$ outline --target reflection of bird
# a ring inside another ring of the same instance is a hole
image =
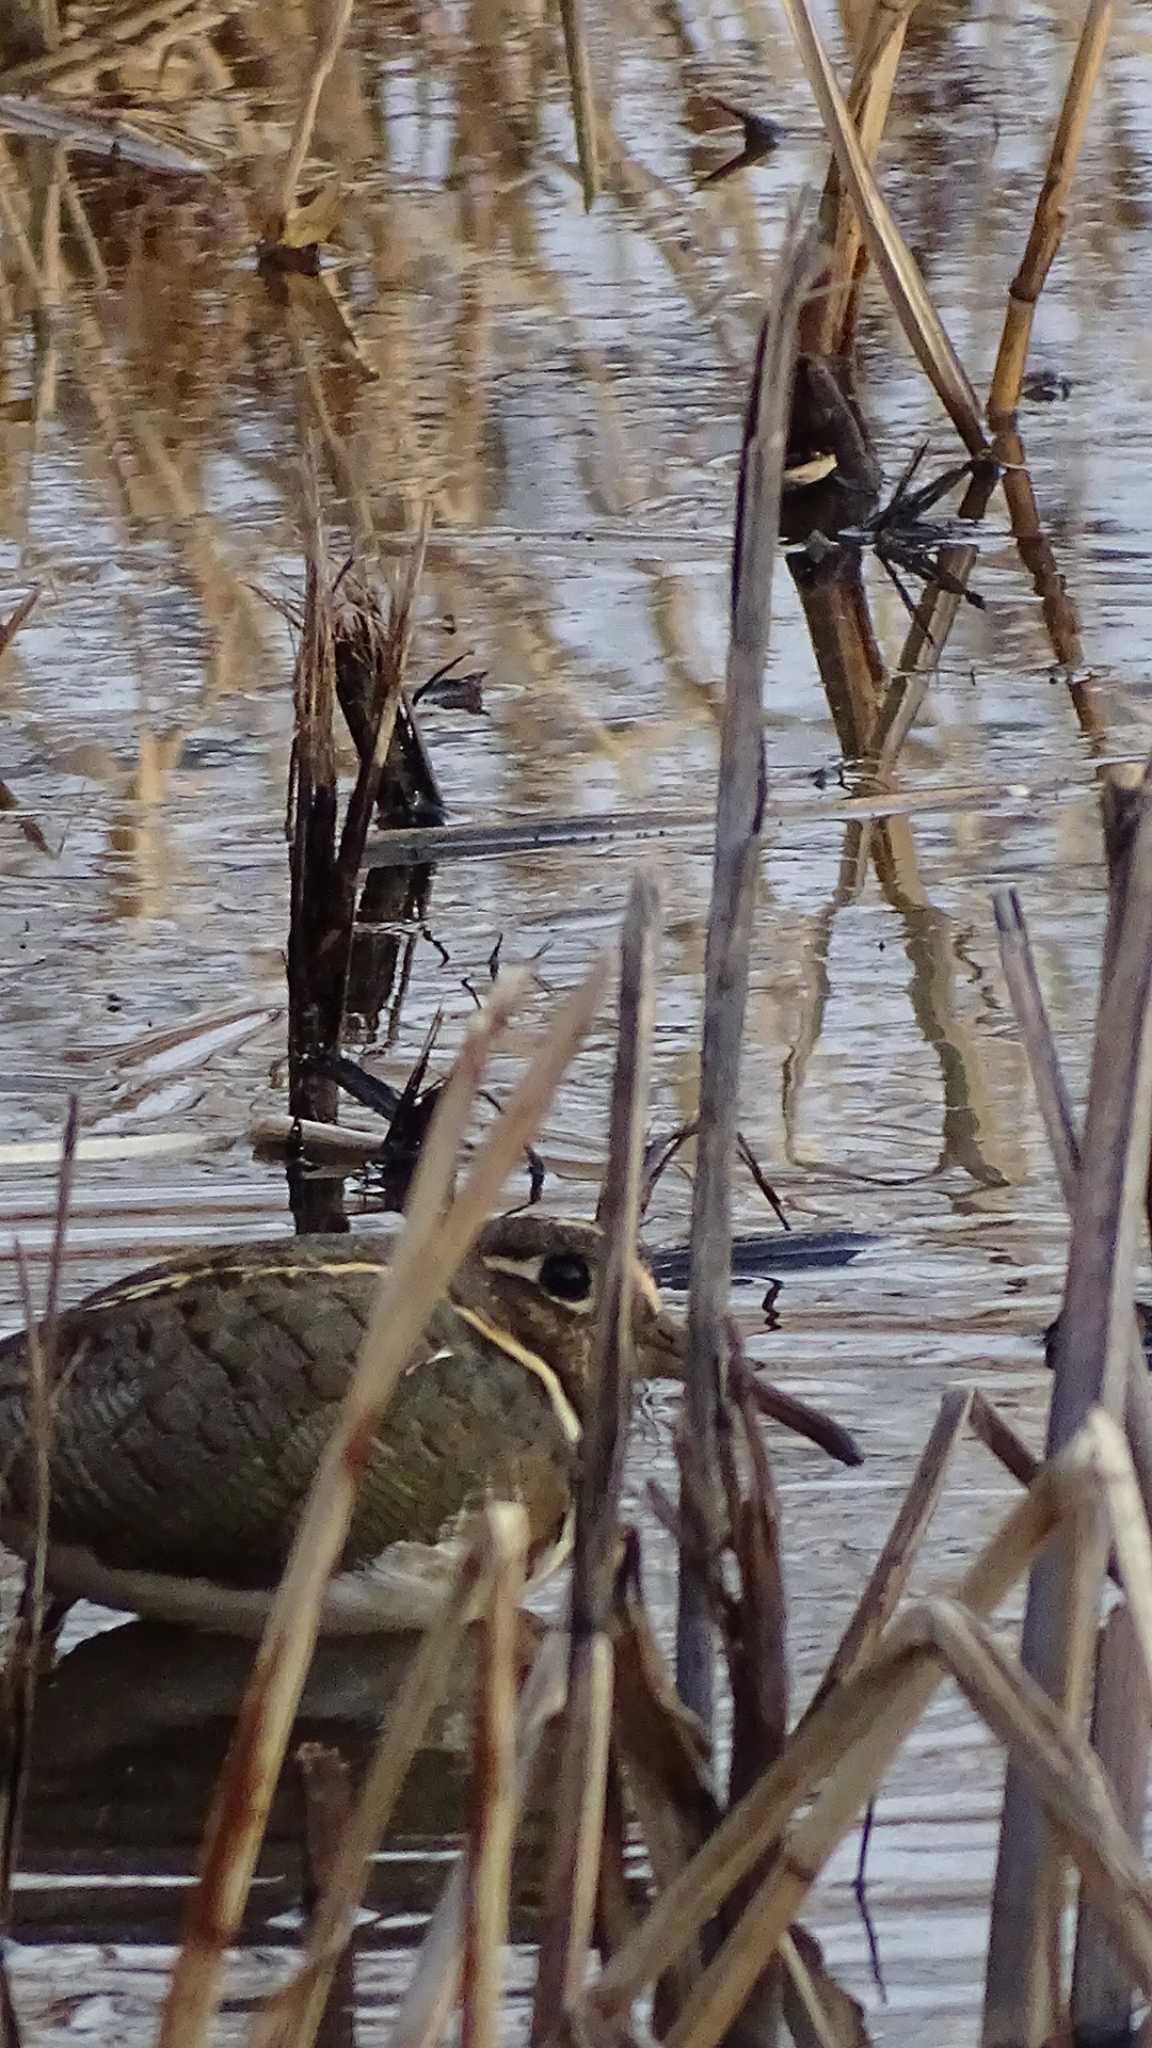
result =
[[[303,1502],[350,1375],[389,1248],[386,1241],[351,1234],[248,1244],[194,1254],[127,1277],[59,1318],[56,1349],[48,1581],[52,1591],[164,1618],[244,1631],[259,1627],[285,1561]],[[538,1577],[563,1554],[597,1301],[601,1239],[595,1227],[527,1213],[491,1222],[429,1322],[372,1442],[340,1571],[328,1591],[322,1626],[335,1630],[394,1628],[425,1620],[444,1584],[461,1515],[488,1496],[519,1499],[528,1511],[532,1569]],[[0,1344],[0,1459],[7,1470],[0,1534],[26,1556],[31,1549],[36,1499],[36,1459],[27,1428],[27,1340],[22,1334]],[[660,1310],[654,1282],[638,1263],[632,1292],[636,1364],[639,1374],[678,1374],[678,1331]]]

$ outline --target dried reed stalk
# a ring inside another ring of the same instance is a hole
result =
[[[1131,1349],[1133,1279],[1138,1236],[1143,1223],[1152,1121],[1152,809],[1146,804],[1119,915],[1115,963],[1101,995],[1080,1172],[1077,1182],[1065,1299],[1053,1346],[1054,1382],[1048,1429],[1049,1455],[1062,1449],[1098,1402],[1111,1411],[1123,1406]],[[1007,1776],[989,1947],[984,2020],[987,2048],[1040,2044],[1052,2030],[1056,1992],[1048,1965],[1055,1954],[1060,1902],[1058,1872],[1051,1859],[1048,1828],[1033,1789],[1011,1764]],[[1022,1642],[1025,1669],[1074,1715],[1082,1709],[1089,1682],[1108,1546],[1103,1522],[1055,1546],[1032,1574]]]
[[[994,904],[1002,966],[1064,1200],[1071,1211],[1080,1167],[1080,1144],[1073,1110],[1055,1048],[1022,906],[1015,890],[997,891]],[[1146,1511],[1152,1517],[1152,1394],[1140,1331],[1134,1313],[1130,1320],[1124,1416]]]
[[[583,0],[560,0],[560,7],[577,145],[577,152],[585,210],[590,211],[599,195],[600,181],[596,113]]]
[[[765,1967],[765,1959],[784,1934],[821,1869],[874,1792],[885,1770],[927,1705],[943,1674],[935,1663],[928,1639],[918,1640],[911,1625],[896,1624],[879,1657],[827,1703],[826,1711],[844,1710],[863,1688],[881,1687],[868,1720],[834,1737],[823,1762],[833,1766],[805,1819],[786,1838],[779,1855],[737,1927],[713,1959],[667,2039],[670,2048],[715,2048]],[[1095,1486],[1082,1484],[1065,1495],[1059,1526],[1083,1517],[1086,1505],[1095,1506]],[[1086,1465],[1098,1483],[1096,1447],[1087,1431],[1077,1442]],[[967,1605],[978,1611],[967,1618],[974,1626],[986,1602],[972,1599],[970,1570]],[[1021,1551],[1032,1546],[1013,1546],[1016,1575],[1027,1561]],[[962,1613],[963,1591],[955,1604]]]
[[[706,951],[697,1162],[693,1193],[681,1500],[681,1513],[706,1558],[715,1550],[721,1520],[715,1444],[719,1377],[730,1281],[731,1177],[737,1142],[740,1060],[748,982],[748,964],[766,787],[762,729],[762,682],[770,635],[772,590],[781,482],[794,366],[796,323],[813,268],[815,252],[793,225],[776,269],[772,304],[760,331],[744,430],[733,549],[730,634],[721,738],[712,886]],[[706,1585],[682,1553],[677,1624],[677,1676],[682,1696],[709,1728],[713,1702],[713,1629]]]
[[[11,612],[0,624],[0,659],[6,650],[37,605],[41,592],[42,586],[37,584],[32,586]]]
[[[1091,1742],[1108,1777],[1120,1813],[1136,1851],[1142,1851],[1152,1725],[1152,1695],[1138,1637],[1129,1610],[1121,1604],[1109,1615],[1101,1632]],[[1069,2013],[1076,2038],[1081,2041],[1130,2040],[1133,2002],[1130,1974],[1117,1955],[1106,1922],[1089,1901],[1082,1901],[1078,1923]]]
[[[934,1692],[939,1678],[930,1661],[883,1647],[876,1658],[835,1689],[793,1733],[781,1757],[723,1820],[686,1870],[663,1891],[635,1935],[607,1965],[578,2007],[613,2023],[645,1986],[671,1965],[780,1834],[793,1813],[823,1778],[836,1792],[821,1809],[820,1828],[832,1847],[870,1796],[872,1788]],[[1070,1507],[1097,1483],[1098,1446],[1092,1434],[1084,1431],[1067,1450],[1043,1468],[1026,1496],[1012,1509],[960,1579],[955,1596],[978,1614],[992,1611],[1022,1575]],[[697,1988],[724,2003],[722,2030],[742,2007],[771,1951],[767,1939],[746,1950],[740,1973],[728,1976],[726,1943]],[[807,1837],[801,1855],[799,1832],[789,1847],[788,1868],[803,1890],[831,1849],[807,1856],[815,1837]],[[690,2002],[677,2024],[677,2038],[687,2042],[698,2014]],[[849,1797],[838,1762],[841,1757],[851,1782]],[[857,1771],[854,1747],[867,1753]]]
[[[175,1967],[161,2029],[160,2048],[200,2048],[218,2005],[224,1951],[239,1924],[269,1806],[314,1641],[324,1592],[346,1537],[363,1457],[394,1385],[429,1315],[488,1215],[603,999],[606,966],[600,961],[562,1006],[501,1116],[478,1153],[466,1184],[446,1211],[457,1155],[491,1045],[523,993],[523,976],[499,984],[466,1038],[440,1103],[414,1179],[404,1231],[381,1287],[359,1361],[316,1477],[268,1623],[207,1825],[201,1875],[190,1904],[184,1945]]]
[[[330,0],[329,10],[309,74],[306,92],[298,113],[280,183],[277,202],[280,219],[280,235],[295,204],[300,179],[311,143],[322,93],[337,59],[352,18],[353,0]]]
[[[821,198],[818,225],[829,255],[823,287],[814,294],[801,319],[801,348],[814,356],[847,355],[854,326],[854,307],[861,279],[861,231],[858,217],[836,159],[832,157]],[[846,107],[867,164],[873,165],[884,131],[907,26],[918,0],[874,0],[856,61]]]
[[[1066,221],[1065,208],[1079,159],[1092,98],[1112,24],[1115,0],[1089,0],[1027,246],[1019,269],[1009,289],[1008,307],[989,394],[988,417],[994,426],[1008,422],[1016,411],[1024,374],[1036,305],[1062,240]]]
[[[368,1863],[386,1828],[410,1764],[456,1659],[468,1617],[492,1580],[491,1526],[479,1522],[458,1566],[439,1617],[428,1627],[385,1723],[350,1819],[343,1832],[310,1924],[304,1956],[295,1976],[257,2015],[250,2033],[250,2048],[304,2048],[312,2041],[326,2002],[332,1976],[349,1941],[364,1888]]]
[[[316,1741],[300,1744],[294,1757],[300,1776],[304,1802],[305,1909],[311,1927],[319,1899],[328,1883],[338,1843],[349,1818],[351,1799],[348,1765],[338,1750]],[[345,1945],[332,1977],[315,2035],[317,2048],[356,2048],[355,1983],[354,1942],[350,1939]]]
[[[978,459],[989,455],[977,398],[931,301],[917,267],[875,181],[831,67],[806,0],[783,0],[783,5],[798,46],[845,185],[852,199],[870,255],[883,280],[894,310],[908,340],[969,452]]]
[[[501,2003],[508,1928],[512,1848],[518,1811],[515,1793],[515,1712],[518,1684],[517,1658],[519,1613],[525,1583],[528,1525],[523,1507],[494,1502],[484,1510],[491,1561],[489,1594],[481,1624],[477,1700],[472,1750],[473,1786],[465,1880],[461,2031],[462,2048],[501,2048]]]
[[[438,1904],[418,1956],[416,1968],[393,2025],[389,2048],[433,2048],[440,2037],[457,1990],[463,1937],[464,1872],[459,1861]],[[523,1690],[516,1713],[516,1813],[521,1812],[542,1733],[564,1705],[566,1646],[559,1634],[545,1639]]]
[[[618,1515],[633,1384],[631,1309],[649,1097],[659,917],[657,891],[650,877],[640,873],[631,886],[622,935],[616,1057],[610,1111],[608,1155],[598,1215],[605,1241],[605,1261],[583,1440],[573,1559],[568,1697],[544,1896],[533,2019],[533,2041],[543,2042],[584,1984],[597,1894],[612,1711],[612,1646],[609,1632],[618,1541]]]
[[[1129,1837],[1097,1757],[1076,1726],[1052,1699],[1000,1645],[986,1623],[952,1601],[935,1599],[920,1602],[894,1627],[893,1642],[933,1646],[968,1698],[1008,1748],[1014,1767],[1026,1773],[1063,1845],[1074,1858],[1114,1944],[1147,1997],[1152,1991],[1152,1881],[1140,1850]]]

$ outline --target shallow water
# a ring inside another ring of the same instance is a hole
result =
[[[66,1280],[73,1295],[178,1245],[287,1227],[283,1174],[252,1161],[249,1121],[283,1106],[284,789],[291,721],[289,636],[265,596],[297,592],[300,435],[314,446],[337,561],[355,538],[394,573],[427,497],[435,519],[411,665],[417,679],[457,655],[485,672],[483,716],[430,708],[423,724],[453,823],[702,804],[713,773],[735,459],[751,340],[789,202],[824,162],[786,29],[758,4],[605,10],[595,58],[612,115],[605,198],[582,215],[556,39],[531,6],[503,13],[475,7],[361,9],[321,110],[316,149],[347,187],[324,279],[269,288],[253,267],[251,218],[287,137],[310,42],[307,11],[252,7],[164,65],[164,134],[217,163],[210,179],[178,178],[10,137],[0,172],[33,254],[4,238],[0,613],[38,582],[42,596],[0,668],[6,783],[48,850],[0,812],[0,932],[9,969],[0,1021],[5,1224],[43,1269],[54,1203],[53,1140],[72,1089],[96,1151],[80,1168]],[[775,1335],[760,1331],[756,1290],[740,1291],[755,1357],[858,1434],[868,1462],[843,1473],[791,1438],[772,1439],[785,1503],[797,1698],[810,1691],[865,1578],[945,1389],[978,1382],[1038,1441],[1044,1392],[1037,1337],[1058,1299],[1064,1224],[996,959],[990,891],[1020,885],[1069,1076],[1083,1090],[1103,908],[1093,760],[1147,750],[1149,358],[1143,284],[1152,255],[1152,131],[1141,42],[1120,30],[1108,60],[1062,253],[1038,313],[1032,363],[1071,379],[1069,396],[1021,415],[1034,486],[1080,620],[1099,734],[1085,740],[997,497],[974,580],[986,609],[964,608],[898,772],[921,807],[891,824],[886,879],[843,888],[844,818],[835,739],[795,592],[782,566],[765,702],[772,816],[763,866],[746,1050],[743,1128],[798,1227],[856,1226],[878,1240],[849,1270],[792,1277]],[[48,1760],[29,1826],[15,1984],[36,2038],[146,2039],[197,1834],[196,1707],[105,1641],[75,1650],[81,1724],[106,1705],[116,1739],[83,1792]],[[888,190],[974,381],[985,386],[1075,32],[1063,10],[925,3],[910,36],[886,154]],[[845,1848],[809,1917],[885,2048],[920,2039],[929,2013],[957,2046],[974,2037],[999,1765],[969,1716],[944,1695],[893,1774],[872,1841],[871,1888],[888,2003],[873,1991]],[[638,849],[614,843],[441,864],[387,1076],[402,1077],[439,1007],[447,1041],[469,1015],[495,942],[559,993],[613,932]],[[703,829],[644,846],[665,900],[654,1121],[668,1129],[692,1110],[709,861]],[[414,1812],[381,1876],[381,1911],[360,1976],[368,2041],[443,1871],[451,1815]],[[875,290],[862,324],[863,401],[891,482],[923,434],[942,465],[956,449]],[[601,1149],[612,1034],[605,1016],[561,1092],[542,1143],[556,1206],[589,1207]],[[1008,1497],[999,1472],[973,1447],[960,1458],[920,1578],[946,1576]],[[229,2028],[275,1975],[298,1874],[286,1846],[257,1890]],[[723,183],[699,183],[737,144],[708,94],[765,103],[791,130],[774,158]],[[670,1402],[636,1433],[633,1490],[668,1464]],[[673,1170],[651,1220],[654,1241],[683,1238],[688,1184]],[[871,577],[878,636],[894,661],[907,623],[892,586]],[[673,1586],[666,1542],[646,1531],[646,1583],[665,1617]],[[155,1710],[134,1749],[119,1719],[126,1696]],[[120,83],[157,106],[156,76],[143,57]],[[744,1181],[740,1226],[771,1221]],[[5,1321],[19,1320],[11,1261],[3,1265]],[[62,1716],[61,1756],[75,1765],[76,1724]]]

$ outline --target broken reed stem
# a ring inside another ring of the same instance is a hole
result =
[[[783,464],[794,367],[796,325],[815,262],[813,246],[793,224],[776,268],[771,305],[760,330],[744,430],[733,548],[730,633],[721,739],[711,901],[707,935],[697,1157],[692,1209],[681,1513],[707,1557],[717,1544],[721,1513],[716,1446],[719,1377],[729,1293],[732,1222],[731,1178],[736,1154],[741,1050],[748,987],[748,967],[766,788],[762,724],[762,684],[770,637],[772,590]],[[706,1581],[681,1552],[677,1627],[677,1679],[683,1699],[711,1730],[714,1687],[714,1632]]]
[[[837,1841],[867,1801],[871,1788],[901,1744],[904,1730],[928,1703],[940,1679],[928,1660],[889,1653],[885,1644],[875,1660],[833,1691],[794,1731],[781,1757],[723,1820],[681,1875],[663,1890],[633,1938],[611,1960],[579,2006],[611,2022],[682,1953],[756,1863],[809,1793],[861,1739],[879,1745],[874,1765],[849,1812],[837,1822]],[[960,1579],[954,1595],[979,1614],[992,1611],[1026,1570],[1074,1500],[1095,1480],[1096,1440],[1084,1431],[1063,1455],[1043,1467],[1030,1491],[1015,1505]],[[739,2012],[771,1953],[765,1939],[746,1976],[730,1985],[729,2018]],[[794,1867],[802,1888],[814,1880],[823,1853]],[[713,1986],[725,1980],[724,1949],[705,1974]],[[691,2038],[688,2009],[679,2022],[685,2040]]]
[[[903,1742],[921,1717],[944,1676],[929,1647],[911,1644],[898,1625],[878,1658],[829,1701],[828,1709],[846,1708],[866,1691],[872,1691],[870,1711],[848,1723],[825,1748],[819,1774],[826,1779],[805,1818],[785,1837],[780,1854],[734,1930],[710,1963],[666,2039],[667,2048],[715,2048],[732,2023],[825,1864],[871,1798]],[[1083,1487],[1068,1505],[1082,1513]],[[1025,1563],[1017,1549],[1013,1558],[1016,1576]],[[967,1603],[983,1610],[984,1600]]]
[[[515,1721],[519,1609],[525,1583],[528,1525],[523,1507],[494,1502],[484,1511],[491,1564],[488,1600],[481,1625],[472,1756],[473,1786],[465,1882],[461,2030],[462,2048],[500,2048],[502,2029],[501,2007],[509,1915],[511,1864],[516,1821],[515,1778]]]
[[[316,1635],[324,1593],[345,1541],[363,1458],[396,1381],[434,1306],[489,1214],[603,999],[607,967],[598,961],[539,1039],[528,1068],[481,1148],[462,1191],[446,1209],[461,1141],[493,1042],[523,994],[525,976],[500,981],[468,1033],[438,1106],[412,1186],[405,1227],[389,1270],[383,1278],[359,1360],[304,1509],[293,1550],[272,1609],[207,1824],[201,1873],[189,1906],[184,1944],[176,1963],[163,2016],[159,2048],[202,2048],[219,2003],[224,1952],[238,1928],[283,1755]]]
[[[336,860],[336,871],[349,905],[349,917],[354,916],[356,888],[364,850],[401,701],[413,631],[415,602],[421,581],[431,526],[431,505],[426,501],[421,509],[419,525],[391,607],[387,638],[381,657],[377,699],[372,708],[373,727],[370,747],[361,755],[357,777],[348,802]]]
[[[1008,307],[989,394],[988,415],[993,426],[1008,422],[1016,412],[1025,369],[1036,305],[1062,240],[1066,221],[1065,208],[1079,159],[1092,98],[1112,24],[1115,0],[1090,0],[1021,266],[1009,289]]]
[[[604,1235],[605,1258],[589,1388],[577,1501],[571,1601],[568,1699],[544,1895],[533,2019],[533,2041],[543,2042],[584,1984],[596,1903],[612,1715],[613,1653],[609,1634],[618,1541],[618,1517],[633,1386],[632,1308],[650,1085],[659,918],[658,894],[651,876],[639,873],[632,881],[622,934],[619,1008],[607,1162],[598,1218]]]
[[[281,217],[281,233],[295,204],[300,178],[310,147],[322,93],[333,68],[350,24],[354,0],[330,0],[328,18],[310,70],[306,93],[298,113],[279,189],[278,206]]]
[[[1132,1845],[1100,1763],[1078,1726],[1001,1646],[986,1623],[950,1600],[930,1599],[917,1604],[893,1630],[894,1641],[932,1646],[969,1700],[1008,1749],[1015,1768],[1026,1773],[1053,1826],[1076,1861],[1096,1907],[1105,1919],[1112,1941],[1147,1997],[1152,1991],[1152,1882],[1139,1847]]]
[[[853,202],[871,258],[881,276],[895,313],[914,352],[970,454],[978,460],[989,453],[977,398],[928,294],[911,253],[873,177],[806,0],[783,0],[783,6],[797,43],[842,178]]]
[[[560,7],[584,205],[589,212],[600,194],[597,127],[583,0],[560,0]]]
[[[1131,1347],[1133,1281],[1138,1240],[1143,1224],[1152,1119],[1152,807],[1145,805],[1128,875],[1113,969],[1103,990],[1097,1024],[1064,1301],[1053,1344],[1053,1389],[1047,1441],[1050,1456],[1064,1447],[1098,1402],[1110,1413],[1123,1407]],[[1049,1974],[1059,1902],[1046,1822],[1031,1785],[1010,1765],[1006,1780],[984,1999],[986,2048],[1031,2047],[1047,2038],[1055,2015]],[[1022,1638],[1022,1663],[1031,1675],[1075,1714],[1091,1668],[1108,1547],[1102,1522],[1088,1540],[1058,1542],[1032,1573]]]
[[[463,1934],[464,1877],[462,1860],[458,1862],[435,1910],[418,1955],[414,1972],[393,2023],[389,2048],[434,2048],[440,2040],[457,1989]],[[539,1743],[546,1727],[564,1707],[566,1647],[560,1634],[550,1634],[542,1644],[516,1709],[515,1817],[522,1811]]]

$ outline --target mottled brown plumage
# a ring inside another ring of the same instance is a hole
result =
[[[256,1627],[286,1559],[301,1508],[358,1351],[388,1252],[387,1240],[348,1235],[247,1244],[191,1255],[132,1275],[65,1314],[59,1323],[53,1432],[50,1585],[144,1612],[232,1627]],[[595,1317],[600,1239],[594,1227],[526,1213],[492,1222],[432,1318],[389,1406],[365,1471],[342,1565],[325,1613],[327,1627],[388,1627],[422,1619],[450,1563],[459,1518],[486,1496],[520,1499],[528,1511],[534,1565],[540,1569],[563,1542],[579,1440],[579,1419]],[[0,1451],[6,1476],[0,1534],[27,1554],[35,1508],[35,1470],[26,1417],[27,1349],[23,1333],[0,1344]],[[637,1268],[634,1321],[639,1372],[676,1371],[676,1338],[644,1270]]]

